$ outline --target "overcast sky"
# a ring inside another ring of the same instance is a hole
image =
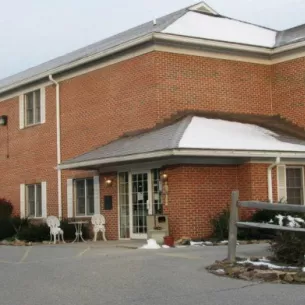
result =
[[[0,79],[76,49],[82,47],[142,23],[199,2],[194,0],[80,0],[0,0]],[[277,29],[285,29],[305,23],[305,0],[206,0],[208,4],[221,14],[258,24]]]

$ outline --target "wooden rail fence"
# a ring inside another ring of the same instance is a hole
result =
[[[238,228],[250,228],[267,229],[288,231],[301,232],[305,232],[305,228],[294,228],[264,223],[244,222],[240,222],[238,218],[238,207],[244,207],[254,209],[268,210],[288,212],[298,212],[305,213],[305,206],[299,205],[293,205],[281,203],[269,203],[257,201],[239,201],[239,191],[233,191],[231,198],[232,199],[230,212],[229,231],[228,254],[228,258],[230,262],[235,262],[236,258],[236,254],[237,238]]]

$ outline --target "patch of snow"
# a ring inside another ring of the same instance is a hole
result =
[[[273,264],[267,262],[259,261],[261,262],[256,262],[250,261],[249,259],[245,261],[236,262],[239,264],[243,264],[242,265],[249,263],[255,266],[268,266],[269,269],[289,269],[287,268],[292,269],[298,269],[297,267],[283,266],[281,266]]]
[[[209,241],[205,241],[204,244],[204,245],[209,246],[213,246],[213,243]]]
[[[184,245],[177,245],[174,247],[179,248],[185,248],[189,246]]]
[[[222,241],[221,240],[220,244],[225,245],[229,244],[228,243],[228,241],[226,240]]]
[[[167,249],[169,249],[171,247],[167,245],[162,245],[162,248]]]
[[[258,26],[227,18],[221,18],[193,12],[189,12],[187,13],[165,29],[162,31],[165,33],[194,37],[213,40],[245,44],[266,47],[274,47],[276,40],[276,31],[264,28]]]
[[[214,272],[220,275],[225,275],[225,270],[223,269],[218,269]]]
[[[196,242],[190,241],[190,245],[193,246],[204,246],[204,242]]]
[[[270,262],[270,260],[264,257],[263,256],[262,258],[258,260],[261,262]]]
[[[160,245],[157,244],[156,240],[152,239],[148,239],[150,240],[147,240],[147,244],[146,244],[139,248],[142,249],[159,249],[161,248]]]
[[[275,151],[292,151],[305,152],[305,141],[299,141],[295,144],[288,141],[281,141],[281,136],[267,129],[252,124],[248,124],[217,119],[210,119],[202,117],[193,117],[185,131],[179,143],[179,148],[206,149],[234,150]]]
[[[302,272],[305,272],[305,267],[303,267],[302,270]]]
[[[300,218],[295,218],[289,215],[288,216],[284,216],[280,214],[274,217],[277,218],[280,226],[284,226],[284,219],[289,221],[288,222],[286,225],[287,227],[296,228],[301,228],[301,224],[304,224],[304,220]]]
[[[277,218],[279,222],[279,225],[282,226],[283,226],[283,222],[284,216],[279,214],[280,215],[278,215],[274,218]]]

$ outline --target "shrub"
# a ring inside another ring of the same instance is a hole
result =
[[[3,198],[0,198],[0,219],[7,218],[11,217],[13,210],[13,206],[11,202]]]
[[[304,233],[290,232],[278,232],[274,241],[271,245],[271,250],[273,254],[275,259],[283,263],[301,265],[301,267],[304,263],[305,247]]]
[[[213,230],[212,237],[220,241],[220,240],[224,240],[228,239],[229,230],[229,226],[230,212],[228,208],[225,208],[220,214],[215,217],[211,219],[211,223]]]
[[[22,219],[19,217],[6,217],[4,218],[0,218],[0,240],[11,238],[17,235],[21,228],[28,227],[28,220],[26,219]]]
[[[45,240],[49,240],[50,238],[50,230],[46,223],[42,223],[44,224],[30,224],[27,226],[22,226],[20,230],[17,234],[17,239],[22,240],[30,242],[41,242]]]

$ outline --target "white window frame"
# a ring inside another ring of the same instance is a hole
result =
[[[287,169],[300,169],[301,171],[302,187],[303,199],[302,197],[303,201],[302,204],[305,205],[305,194],[304,177],[304,167],[302,166],[288,166],[286,165],[285,173],[286,175],[286,182],[287,180]],[[287,187],[287,183],[286,185],[286,189],[287,199],[287,203],[288,201],[288,196]]]
[[[94,177],[89,177],[85,178],[73,179],[73,192],[75,200],[74,201],[74,217],[80,217],[78,218],[86,217],[90,217],[94,215],[96,211],[95,202]],[[77,181],[85,181],[85,214],[77,214],[77,199],[78,201],[77,194],[77,187],[76,185]],[[92,180],[93,186],[93,194],[92,199],[93,197],[94,210],[92,214],[88,214],[87,212],[88,198],[87,184],[87,180]]]
[[[42,184],[40,183],[37,183],[33,184],[26,184],[25,187],[25,195],[26,213],[27,217],[32,218],[42,218],[43,216],[43,191]],[[30,211],[29,204],[28,192],[29,187],[33,187],[34,185],[34,206],[35,211],[34,215],[29,215],[29,209]],[[41,211],[41,215],[37,215],[37,208],[36,210],[37,204],[37,187],[40,186],[40,193],[41,197],[40,199]]]
[[[19,96],[19,128],[22,129],[45,123],[46,112],[45,99],[45,87],[35,87],[37,88],[32,88],[31,90],[24,92]],[[27,115],[27,97],[29,94],[33,94],[33,123],[28,124],[27,121],[28,120]],[[35,106],[36,104],[34,91],[35,92],[37,91],[41,92],[40,93],[40,99],[39,104],[40,120],[36,122],[36,108]]]

